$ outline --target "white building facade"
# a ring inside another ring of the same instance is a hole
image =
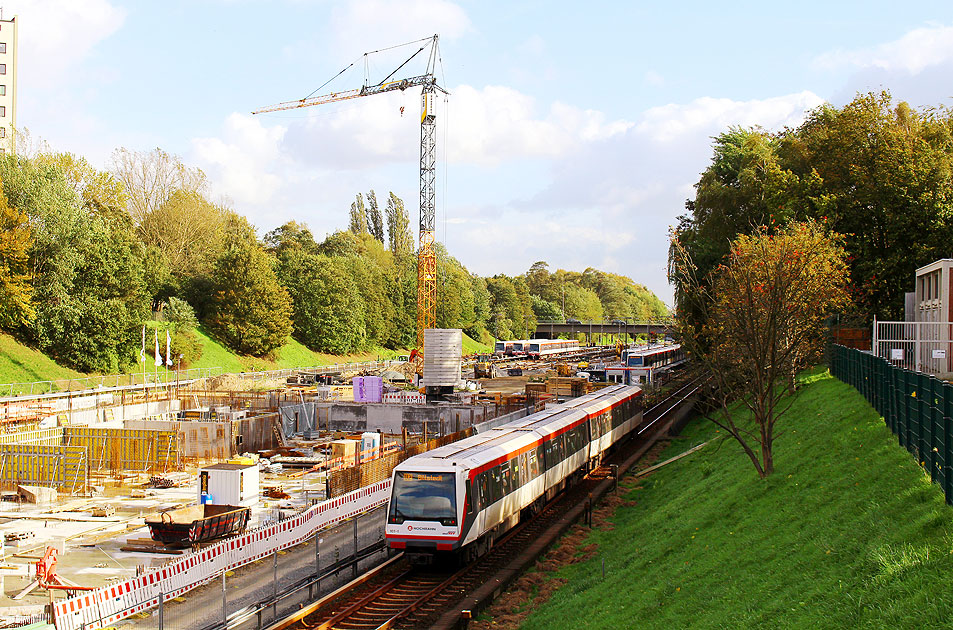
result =
[[[15,149],[16,106],[17,46],[17,22],[15,17],[8,20],[0,19],[0,153],[13,153]]]

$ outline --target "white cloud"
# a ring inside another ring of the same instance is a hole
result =
[[[825,53],[814,59],[817,65],[827,68],[855,67],[862,68],[877,68],[888,71],[902,71],[912,74],[918,74],[928,67],[940,65],[953,61],[953,26],[935,25],[912,30],[896,40],[871,47],[854,50],[836,50]]]
[[[107,0],[26,0],[16,5],[19,39],[20,77],[45,87],[59,81],[69,70],[81,65],[96,44],[116,32],[122,25],[126,17],[126,9],[114,6]]]
[[[608,138],[625,132],[633,124],[626,121],[606,121],[604,114],[594,110],[584,110],[558,102],[551,105],[546,115],[541,117],[536,112],[536,104],[533,98],[508,87],[491,85],[479,90],[469,86],[461,86],[454,89],[450,104],[449,157],[451,161],[490,165],[525,157],[555,157],[564,156],[583,143]]]
[[[215,192],[233,199],[239,206],[268,204],[280,187],[288,182],[273,172],[281,161],[279,145],[287,130],[284,126],[262,127],[260,120],[243,114],[233,113],[226,118],[221,138],[194,138],[192,144],[196,162],[209,176]]]
[[[450,162],[490,166],[525,158],[548,158],[564,156],[586,143],[622,134],[634,124],[623,120],[607,120],[602,112],[581,109],[561,103],[553,103],[544,114],[538,114],[536,100],[510,87],[488,86],[480,90],[466,85],[453,88],[449,100],[439,98],[436,104],[438,152],[446,148]],[[418,88],[402,93],[389,93],[342,103],[308,108],[310,115],[304,120],[287,118],[289,130],[284,149],[298,160],[335,169],[365,168],[386,163],[415,161],[418,156],[420,125]]]
[[[794,126],[803,120],[804,112],[823,103],[823,99],[809,90],[803,92],[760,100],[738,101],[726,98],[701,97],[687,104],[673,104],[652,108],[646,111],[636,129],[656,142],[668,142],[712,128],[723,129],[733,125],[748,126],[759,126],[770,129],[777,129],[787,126]]]

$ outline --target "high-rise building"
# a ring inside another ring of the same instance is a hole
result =
[[[0,18],[0,153],[11,153],[15,151],[16,103],[17,44],[17,23],[15,17],[8,20]]]

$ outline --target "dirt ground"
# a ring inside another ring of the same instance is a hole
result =
[[[586,542],[591,529],[578,523],[570,528],[547,553],[538,560],[535,565],[506,590],[491,606],[467,626],[472,630],[507,630],[519,628],[521,624],[535,609],[548,600],[557,589],[566,584],[567,580],[554,576],[562,567],[584,561],[594,556],[598,551],[598,545]],[[634,501],[628,501],[621,498],[630,490],[645,482],[651,474],[637,478],[629,473],[620,479],[618,492],[611,492],[604,496],[592,513],[592,528],[609,531],[614,527],[612,520],[616,510],[620,507],[636,505]],[[643,457],[630,473],[639,471],[658,463],[659,455],[668,443],[660,441]]]

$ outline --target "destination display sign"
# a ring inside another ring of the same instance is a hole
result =
[[[451,478],[451,474],[415,472],[402,472],[401,475],[402,479],[409,480],[436,482],[444,482]]]

